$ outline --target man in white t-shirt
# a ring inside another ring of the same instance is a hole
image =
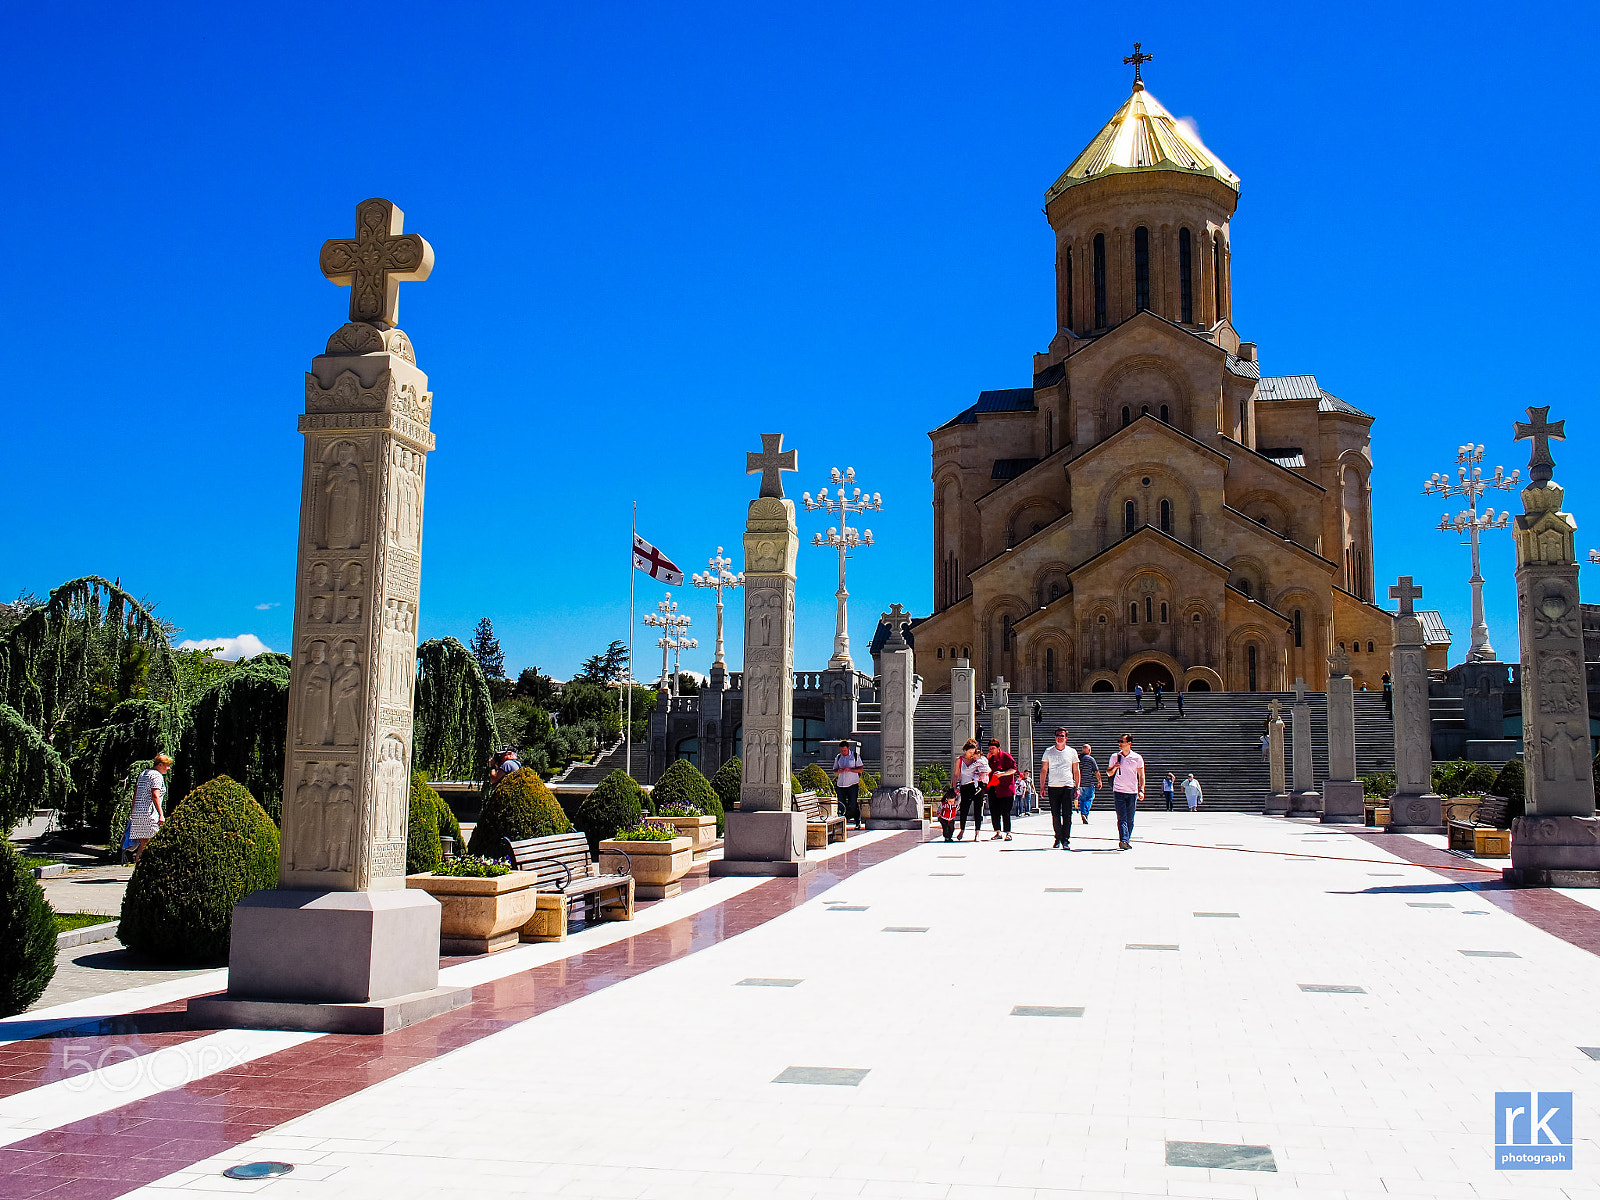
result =
[[[1052,817],[1055,840],[1052,848],[1070,849],[1071,819],[1076,803],[1081,774],[1078,753],[1067,743],[1068,731],[1064,728],[1057,728],[1054,737],[1054,744],[1046,749],[1042,758],[1041,779],[1047,795]]]
[[[1107,762],[1107,772],[1111,778],[1114,803],[1118,821],[1119,839],[1119,850],[1131,850],[1131,838],[1138,801],[1142,799],[1145,791],[1146,771],[1143,757],[1133,751],[1131,735],[1125,733],[1119,737],[1118,749]]]

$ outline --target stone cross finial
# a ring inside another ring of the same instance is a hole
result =
[[[1514,440],[1532,440],[1533,444],[1529,467],[1530,477],[1535,484],[1549,482],[1553,476],[1554,461],[1549,448],[1549,439],[1565,440],[1563,419],[1552,423],[1546,420],[1551,406],[1537,407],[1528,406],[1529,422],[1514,422]]]
[[[1350,653],[1341,644],[1327,660],[1330,666],[1332,675],[1336,677],[1343,677],[1349,674],[1352,659]]]
[[[429,276],[434,259],[433,248],[420,235],[402,234],[403,214],[393,203],[380,197],[362,201],[357,207],[356,236],[352,239],[336,239],[325,241],[320,254],[321,271],[334,284],[351,287],[349,319],[389,330],[397,325],[398,282],[423,280]]]
[[[1008,706],[1010,686],[1002,675],[996,678],[991,688],[991,707],[1002,708]]]
[[[1125,65],[1133,65],[1135,69],[1134,85],[1136,90],[1142,89],[1143,85],[1141,68],[1144,63],[1153,60],[1153,55],[1141,53],[1142,43],[1136,42],[1134,46],[1134,54],[1124,57],[1123,61]]]
[[[1268,707],[1274,721],[1281,721],[1281,715],[1282,707],[1279,701],[1274,697],[1269,703]]]
[[[759,496],[783,499],[784,495],[781,480],[781,471],[797,471],[797,450],[782,450],[783,434],[765,434],[761,435],[764,450],[760,453],[747,452],[747,474],[761,472],[762,478]]]
[[[1306,685],[1303,677],[1297,677],[1294,682],[1295,704],[1299,705],[1306,703]]]
[[[896,601],[889,611],[882,614],[881,618],[889,627],[889,633],[885,643],[886,647],[897,649],[906,645],[904,631],[914,618]]]
[[[1387,590],[1390,598],[1400,600],[1400,616],[1406,616],[1413,615],[1413,601],[1420,598],[1424,592],[1420,586],[1413,586],[1413,576],[1400,576],[1397,585],[1393,585]]]

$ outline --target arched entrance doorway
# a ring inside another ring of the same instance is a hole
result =
[[[1207,680],[1197,678],[1191,681],[1186,689],[1191,692],[1209,692],[1212,688]]]
[[[1134,667],[1129,673],[1128,682],[1129,689],[1142,685],[1146,691],[1150,691],[1159,683],[1164,691],[1171,691],[1175,688],[1172,673],[1161,662],[1145,661]]]
[[[1101,679],[1094,682],[1091,688],[1091,692],[1102,693],[1115,692],[1113,684],[1109,680]]]

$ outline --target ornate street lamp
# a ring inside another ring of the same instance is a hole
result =
[[[662,680],[671,696],[677,696],[676,669],[669,675],[669,652],[697,648],[698,642],[683,635],[692,621],[688,614],[679,612],[679,607],[668,592],[660,603],[656,606],[657,612],[653,614],[647,613],[641,618],[644,624],[663,629],[663,634],[656,642],[663,650]]]
[[[837,486],[835,495],[830,497],[828,488],[822,488],[815,500],[809,492],[804,493],[803,501],[808,511],[823,510],[839,516],[838,528],[829,528],[825,536],[821,533],[814,534],[813,545],[837,550],[838,555],[837,624],[833,655],[828,665],[831,669],[852,669],[847,623],[846,561],[849,551],[859,546],[874,544],[871,529],[859,532],[848,524],[851,514],[882,510],[881,494],[864,495],[859,487],[854,487],[855,475],[853,468],[846,468],[842,474],[837,467],[831,470],[831,482]]]
[[[691,583],[696,587],[714,589],[716,593],[716,630],[714,666],[725,666],[724,655],[724,589],[743,588],[745,580],[744,573],[731,573],[732,560],[723,556],[723,546],[718,546],[715,555],[707,561],[711,570],[705,573],[694,572]]]
[[[1485,446],[1469,444],[1459,446],[1457,478],[1453,482],[1447,473],[1434,473],[1424,485],[1423,494],[1447,497],[1461,496],[1466,498],[1468,506],[1453,517],[1446,511],[1437,529],[1447,532],[1468,533],[1471,550],[1473,622],[1471,640],[1467,661],[1494,661],[1497,655],[1490,644],[1483,603],[1483,580],[1480,569],[1479,533],[1484,530],[1507,528],[1511,515],[1508,510],[1497,515],[1492,507],[1479,514],[1478,503],[1484,492],[1492,488],[1509,492],[1520,480],[1520,468],[1505,476],[1502,466],[1495,466],[1492,478],[1484,479],[1482,469]]]

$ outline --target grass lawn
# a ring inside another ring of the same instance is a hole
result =
[[[56,913],[55,917],[57,933],[62,933],[118,919],[105,914],[85,913],[74,913],[68,914]]]
[[[30,869],[57,864],[60,860],[48,857],[42,857],[19,854],[21,865],[26,869]]]

